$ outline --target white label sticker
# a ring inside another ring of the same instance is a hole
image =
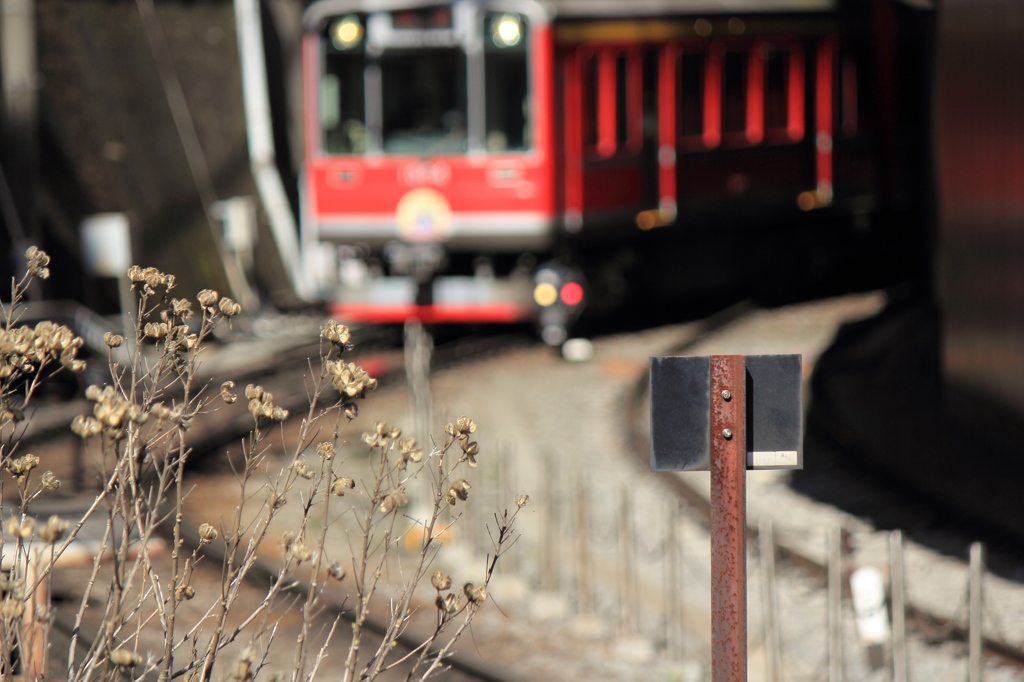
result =
[[[797,451],[756,451],[754,452],[748,452],[748,467],[755,469],[765,468],[798,467],[798,455]]]

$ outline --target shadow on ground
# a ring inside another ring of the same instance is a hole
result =
[[[844,325],[829,350],[818,360],[813,377],[805,440],[806,470],[792,472],[791,485],[797,491],[866,519],[881,529],[900,529],[915,542],[966,560],[971,542],[982,541],[987,545],[990,571],[1024,583],[1024,489],[1024,459],[1020,455],[1020,444],[1024,442],[1024,418],[980,395],[946,383],[941,375],[940,315],[936,306],[927,300],[895,301],[876,317]]]

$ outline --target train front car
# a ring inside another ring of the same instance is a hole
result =
[[[453,322],[509,323],[533,319],[534,257],[551,249],[556,215],[552,117],[552,50],[548,17],[537,3],[520,1],[438,3],[324,0],[306,10],[303,54],[306,154],[303,182],[303,244],[309,275],[318,282],[334,316],[348,321],[390,323],[414,318],[426,323]]]

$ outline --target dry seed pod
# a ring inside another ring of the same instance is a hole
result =
[[[354,480],[348,477],[340,477],[333,481],[331,488],[331,494],[338,496],[344,496],[346,490],[354,489],[355,485]]]
[[[516,498],[516,503],[518,508],[523,508],[529,503],[530,499],[529,495],[521,495]]]
[[[470,601],[475,604],[482,604],[487,598],[487,592],[485,586],[477,586],[472,583],[466,583],[464,586],[463,591]]]
[[[198,532],[202,541],[205,542],[213,542],[218,538],[219,534],[216,528],[208,523],[204,523],[199,526]]]
[[[439,569],[431,576],[431,583],[433,587],[439,591],[450,589],[452,582],[450,576],[445,576]]]
[[[182,585],[175,589],[175,597],[177,601],[190,600],[195,596],[195,589],[189,585]]]
[[[41,477],[41,483],[44,490],[50,491],[54,491],[60,488],[61,484],[60,480],[56,478],[52,471],[45,471]]]
[[[0,604],[0,621],[10,621],[20,619],[24,611],[24,607],[20,600],[13,599],[9,597]]]
[[[45,542],[49,544],[54,544],[62,538],[70,526],[69,522],[54,515],[49,518],[47,524],[41,528],[38,532],[39,537]]]
[[[142,658],[135,652],[125,649],[117,649],[109,653],[109,659],[112,664],[118,667],[123,668],[133,667],[142,663]]]
[[[228,404],[234,403],[237,399],[237,395],[230,392],[235,386],[235,382],[231,381],[224,381],[220,388],[220,394],[223,401]]]
[[[219,299],[219,293],[213,290],[206,289],[198,292],[197,299],[203,307],[212,307],[216,305]]]
[[[292,542],[288,548],[289,553],[298,561],[301,562],[307,561],[311,559],[313,555],[312,551],[304,542]]]
[[[122,335],[110,332],[106,332],[103,337],[104,342],[108,347],[113,348],[119,347],[123,344],[124,338]]]
[[[316,448],[317,454],[326,461],[329,461],[333,459],[335,455],[335,450],[334,445],[330,442],[325,441],[318,444]]]
[[[301,477],[308,480],[314,478],[315,472],[307,467],[304,461],[300,460],[297,460],[292,467],[296,474]]]
[[[331,563],[328,569],[328,574],[334,579],[340,581],[346,577],[346,571],[340,562],[335,561]]]

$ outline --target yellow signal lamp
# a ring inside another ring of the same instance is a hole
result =
[[[559,292],[556,286],[549,282],[540,282],[535,286],[533,294],[535,303],[541,307],[549,307],[555,304],[559,298]]]

